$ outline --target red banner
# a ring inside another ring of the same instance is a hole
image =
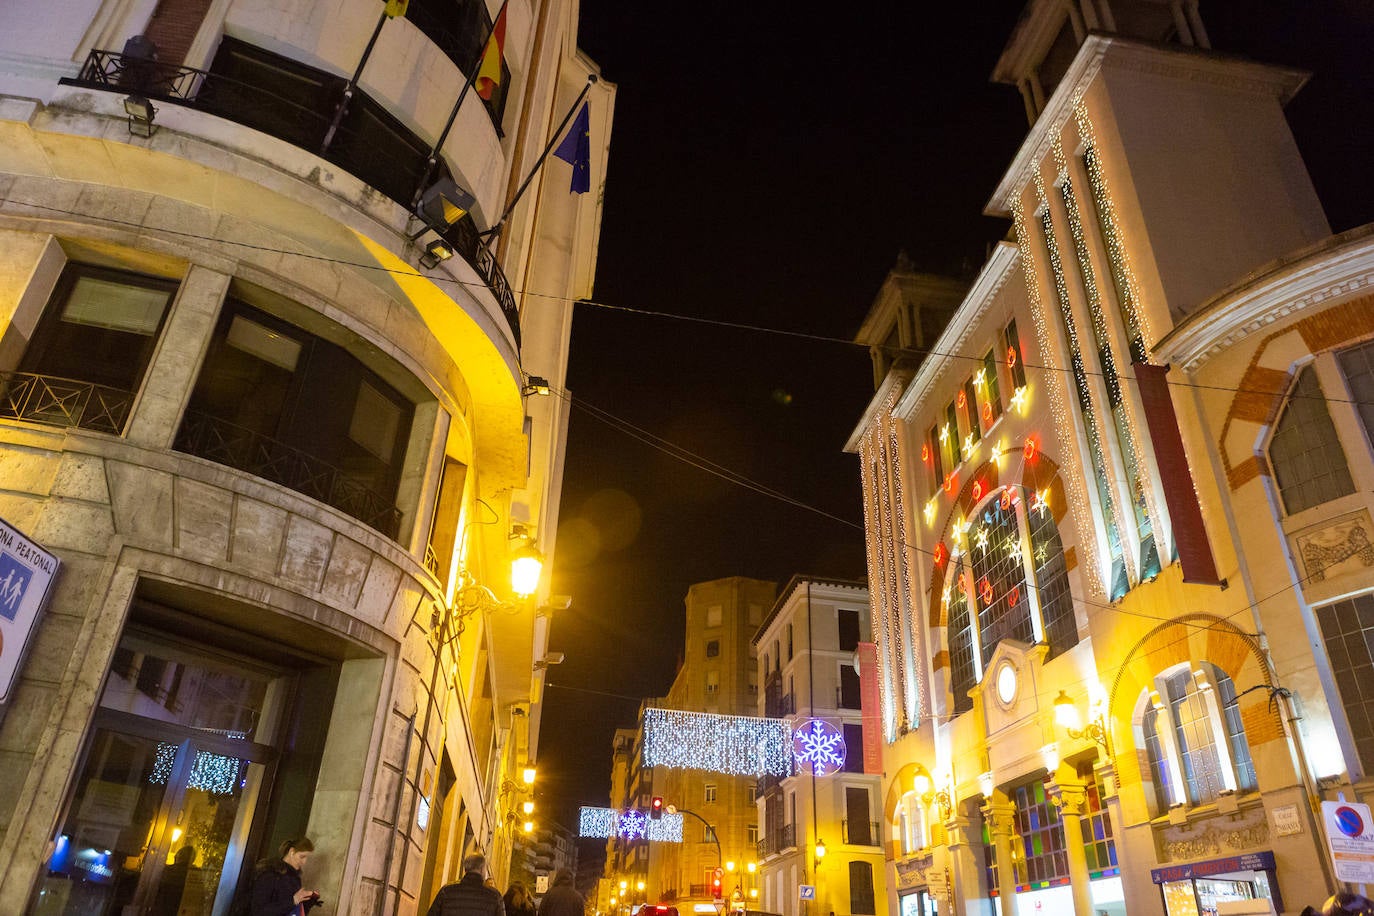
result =
[[[863,771],[868,774],[881,774],[883,770],[882,763],[882,725],[877,648],[874,643],[860,642],[857,649],[860,679],[863,740]]]

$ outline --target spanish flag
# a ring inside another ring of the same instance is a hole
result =
[[[474,85],[477,93],[484,100],[489,102],[501,82],[502,72],[503,50],[505,35],[506,10],[503,4],[483,51]]]

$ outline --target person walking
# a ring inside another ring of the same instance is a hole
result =
[[[552,885],[539,903],[537,916],[584,916],[585,902],[574,886],[574,876],[572,870],[561,868],[554,873]]]
[[[302,837],[283,841],[280,845],[277,857],[259,863],[254,876],[249,907],[250,916],[301,916],[320,904],[320,896],[315,890],[303,889],[301,871],[314,848],[310,839]]]
[[[523,882],[517,880],[512,882],[503,899],[506,916],[537,916],[536,904],[534,899]]]
[[[475,853],[467,856],[463,861],[464,876],[457,882],[446,885],[436,895],[427,912],[427,916],[505,916],[504,902],[498,890],[485,884],[484,874],[486,867],[486,860],[483,854]]]

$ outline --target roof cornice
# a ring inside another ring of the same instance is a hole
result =
[[[1273,94],[1285,105],[1308,80],[1306,71],[1260,63],[1180,45],[1162,45],[1093,32],[1087,36],[1074,59],[1027,136],[983,211],[988,216],[1007,217],[1013,201],[1033,178],[1034,170],[1049,156],[1052,144],[1074,113],[1075,104],[1102,68],[1168,77],[1259,94]]]
[[[1019,249],[1012,242],[1002,241],[993,250],[963,301],[893,408],[893,415],[906,420],[916,409],[952,361],[963,358],[965,345],[974,332],[981,329],[983,320],[997,294],[1005,284],[1019,261]]]
[[[1299,312],[1374,289],[1374,222],[1333,237],[1265,265],[1207,302],[1161,340],[1154,348],[1156,362],[1175,364],[1190,373],[1243,340]]]

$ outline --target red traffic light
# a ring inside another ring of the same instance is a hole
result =
[[[655,820],[660,819],[664,808],[664,801],[662,797],[658,796],[654,796],[651,801],[650,817]]]

